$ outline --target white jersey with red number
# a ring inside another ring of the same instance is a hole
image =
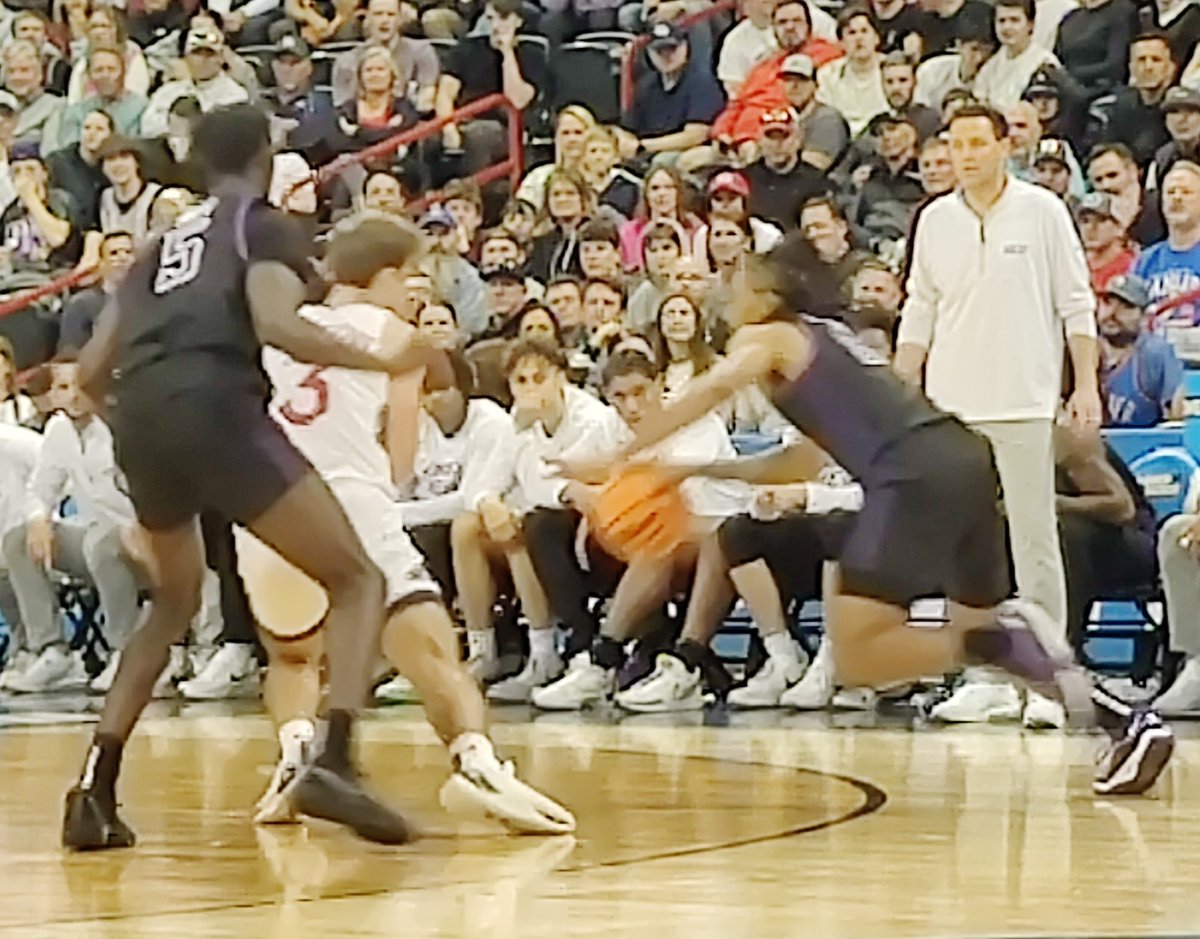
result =
[[[274,389],[270,412],[294,444],[327,482],[354,481],[392,488],[390,458],[380,438],[391,379],[386,374],[339,368],[324,368],[298,362],[275,348],[264,348],[263,363]],[[395,318],[393,313],[376,306],[356,303],[336,307],[306,306],[299,311],[304,318],[330,331],[344,342],[369,351],[378,351],[386,327]]]

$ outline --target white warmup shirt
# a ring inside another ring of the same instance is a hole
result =
[[[109,427],[98,417],[89,418],[80,429],[66,414],[55,414],[47,423],[37,461],[30,476],[26,496],[26,518],[50,518],[66,496],[73,497],[78,513],[74,521],[83,526],[123,527],[134,523],[136,516],[115,462],[112,436]]]
[[[385,373],[339,368],[327,368],[299,362],[277,349],[267,346],[263,352],[263,364],[274,390],[269,412],[322,478],[331,484],[341,481],[364,483],[383,489],[394,495],[389,454],[380,439],[391,380]],[[313,305],[302,307],[298,315],[328,330],[344,342],[367,351],[378,352],[387,325],[396,317],[391,312],[370,304],[349,304],[333,308]]]
[[[1045,65],[1060,66],[1057,59],[1051,52],[1032,42],[1023,52],[1015,56],[1002,47],[981,66],[974,83],[974,96],[1001,112],[1020,102],[1034,74]]]
[[[516,447],[516,432],[510,415],[493,401],[481,398],[468,401],[466,419],[455,433],[447,435],[430,415],[422,411],[418,419],[418,441],[414,464],[414,478],[411,499],[402,503],[406,527],[444,523],[448,523],[464,511],[475,510],[483,497],[503,495],[512,486]]]
[[[549,461],[558,459],[583,460],[605,456],[619,448],[626,427],[614,410],[588,393],[572,386],[566,386],[564,414],[554,434],[548,434],[540,421],[516,434],[515,484],[505,499],[514,512],[522,514],[536,507],[560,507],[562,492],[567,482],[550,467]]]
[[[1096,336],[1095,301],[1083,248],[1065,204],[1049,190],[1010,178],[1000,198],[981,220],[957,191],[936,198],[922,213],[916,227],[907,299],[901,314],[898,344],[911,343],[928,349],[925,390],[935,404],[969,422],[1053,419],[1060,399],[1064,336]]]
[[[26,521],[25,493],[34,468],[37,463],[43,440],[42,434],[23,427],[0,424],[0,538]]]

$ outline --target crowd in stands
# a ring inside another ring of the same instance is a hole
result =
[[[859,490],[834,468],[821,484],[756,491],[726,485],[688,484],[697,536],[668,562],[624,567],[589,536],[587,488],[546,473],[547,460],[613,450],[641,419],[718,361],[734,332],[726,314],[746,260],[799,231],[844,285],[845,328],[889,356],[904,305],[910,236],[925,205],[956,187],[945,125],[958,108],[982,102],[1006,118],[1012,176],[1057,193],[1074,217],[1097,297],[1106,424],[1142,428],[1182,416],[1183,364],[1200,287],[1200,5],[1189,0],[873,0],[829,8],[804,0],[745,0],[737,10],[698,0],[210,0],[205,8],[192,0],[7,0],[0,8],[0,293],[72,272],[88,272],[82,289],[38,315],[56,327],[52,347],[6,349],[4,424],[46,427],[46,439],[11,444],[36,505],[7,505],[4,556],[18,600],[4,610],[13,630],[5,688],[45,691],[79,679],[79,667],[47,626],[49,560],[100,584],[109,644],[118,649],[140,586],[137,537],[113,477],[111,442],[76,405],[65,360],[34,370],[28,397],[14,380],[15,371],[79,351],[135,254],[203,196],[188,154],[197,115],[246,100],[269,109],[277,152],[271,201],[309,224],[316,244],[331,222],[363,210],[412,217],[428,235],[429,250],[396,310],[459,362],[457,387],[424,394],[414,474],[405,491],[412,534],[466,624],[473,670],[496,699],[570,708],[604,697],[616,682],[622,705],[652,709],[695,702],[729,689],[706,644],[737,593],[749,606],[764,639],[757,684],[730,693],[733,703],[824,706],[835,692],[826,649],[811,663],[784,627],[784,609],[822,594],[821,562],[833,555]],[[728,408],[663,445],[665,458],[715,460],[795,433],[761,394],[741,394]],[[196,696],[225,694],[254,670],[249,615],[229,563],[217,561],[223,650],[192,682]],[[1119,541],[1137,583],[1157,577],[1153,535],[1136,492],[1098,519],[1070,482],[1079,452],[1064,442],[1062,514],[1140,535]],[[633,98],[616,114],[605,103],[617,87],[616,65],[600,74],[595,97],[562,98],[568,49],[587,41],[627,48]],[[526,170],[517,183],[476,184],[472,175],[510,155],[506,108],[455,121],[455,110],[497,93],[524,116]],[[1107,577],[1076,559],[1067,561],[1073,637]],[[651,657],[683,627],[695,679],[667,676]],[[376,159],[343,159],[432,119],[447,120],[442,130]],[[694,578],[732,588],[692,594],[683,618],[664,617],[662,603]],[[82,519],[57,519],[55,504],[65,494],[80,504]],[[1097,534],[1091,527],[1063,550],[1087,553]],[[339,173],[319,178],[313,171],[341,157]],[[566,654],[555,645],[553,625],[568,630]],[[229,553],[213,533],[210,554]]]

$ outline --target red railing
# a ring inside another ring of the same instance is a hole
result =
[[[622,54],[620,78],[620,98],[622,114],[628,112],[632,106],[635,88],[635,75],[637,58],[641,51],[649,44],[651,37],[643,35],[626,45]],[[685,28],[704,22],[722,14],[737,11],[740,0],[720,0],[711,6],[701,11],[681,17],[672,23],[678,27]]]

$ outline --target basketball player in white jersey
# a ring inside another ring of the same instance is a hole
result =
[[[389,616],[382,635],[382,651],[391,664],[411,681],[424,703],[428,719],[451,752],[454,771],[440,793],[443,806],[452,811],[491,816],[514,831],[553,834],[573,831],[575,822],[570,812],[513,776],[511,765],[500,763],[486,734],[486,706],[478,687],[461,662],[457,640],[438,587],[404,529],[401,506],[396,501],[391,457],[385,443],[388,427],[404,425],[404,412],[418,407],[413,383],[380,373],[315,367],[296,361],[275,348],[264,349],[263,364],[275,390],[269,410],[290,439],[328,484],[372,559],[386,576]],[[282,560],[266,555],[263,546],[242,534],[239,545],[240,561],[254,607],[267,630],[264,640],[270,660],[264,699],[280,727],[282,758],[274,779],[260,802],[256,822],[291,820],[290,783],[300,774],[318,703],[323,604],[318,587],[272,579]],[[414,329],[398,317],[407,271],[381,267],[361,248],[372,240],[355,236],[373,226],[403,224],[390,217],[363,216],[336,230],[325,261],[335,283],[323,306],[304,306],[300,315],[349,343],[371,351],[402,342]]]

